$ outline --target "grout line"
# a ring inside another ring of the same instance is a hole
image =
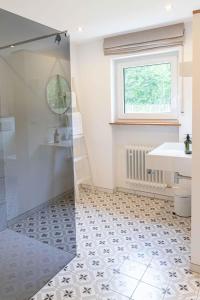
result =
[[[116,291],[112,289],[109,290],[117,294],[127,298],[127,300],[132,300],[131,297],[130,297],[126,295]]]
[[[153,285],[143,281],[142,280],[145,274],[150,267],[151,269],[150,265],[149,263],[149,265],[140,279],[134,291],[131,296],[131,298],[132,298],[136,290],[140,283],[143,283],[148,285],[154,288],[161,290],[162,290],[164,289],[157,286]],[[170,283],[173,282],[173,279],[169,279],[168,282],[166,289],[169,287],[170,287]],[[166,295],[165,293],[162,298],[162,300],[164,300],[164,299]],[[175,265],[175,271],[177,270],[178,266]],[[200,286],[199,288],[199,294],[200,292]],[[151,262],[153,259],[152,257],[152,259]]]
[[[143,278],[144,274],[145,274],[147,269],[148,269],[149,266],[147,266],[140,279],[138,279],[125,273],[121,272],[118,274],[120,274],[133,279],[138,281],[138,282],[133,292],[129,298],[128,296],[121,293],[117,292],[116,291],[111,289],[113,291],[117,293],[126,297],[131,300],[134,293],[138,286],[141,281],[141,278]],[[118,266],[120,267],[126,260],[125,260]],[[113,276],[111,280],[108,282],[112,282],[110,281],[112,280],[114,276]],[[134,261],[136,260],[131,260]]]
[[[131,298],[123,294],[118,292],[111,289],[109,290],[117,294],[118,295],[123,296],[127,298],[127,300],[131,300]]]
[[[132,294],[131,295],[130,299],[132,299],[133,296],[136,290],[141,282],[141,280],[139,280]]]
[[[133,292],[130,298],[131,300],[137,288],[142,281],[142,279],[147,271],[147,269],[149,269],[150,262],[143,274],[138,282],[138,285],[137,283],[136,287]],[[152,262],[152,259],[151,260]]]

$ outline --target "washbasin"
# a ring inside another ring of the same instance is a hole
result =
[[[162,170],[172,172],[177,172],[185,176],[191,176],[192,174],[192,154],[185,154],[184,147],[184,143],[165,143],[157,147],[148,153],[146,159],[147,169],[158,170]]]

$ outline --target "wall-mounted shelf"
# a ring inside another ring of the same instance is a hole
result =
[[[181,125],[178,120],[164,119],[119,119],[117,120],[108,124],[113,125],[144,125],[161,126],[171,126],[180,127]]]
[[[48,146],[55,147],[70,148],[72,146],[72,142],[70,141],[62,141],[58,143],[46,143],[42,145]]]

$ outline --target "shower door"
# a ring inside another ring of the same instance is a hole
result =
[[[75,205],[74,192],[73,157],[72,107],[71,100],[70,49],[70,39],[66,32],[58,34],[56,31],[17,16],[18,23],[22,22],[23,27],[31,28],[32,40],[23,42],[20,40],[8,47],[0,47],[0,189],[1,194],[0,201],[0,300],[19,300],[28,299],[74,257],[76,253]],[[42,27],[40,39],[33,35],[35,25],[38,31]],[[12,287],[8,293],[8,286]],[[13,18],[17,17],[9,13]],[[1,271],[7,269],[7,273]]]

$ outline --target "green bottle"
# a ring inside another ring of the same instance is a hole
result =
[[[186,137],[186,139],[184,143],[185,145],[185,154],[192,154],[192,141],[189,134],[187,134]]]

